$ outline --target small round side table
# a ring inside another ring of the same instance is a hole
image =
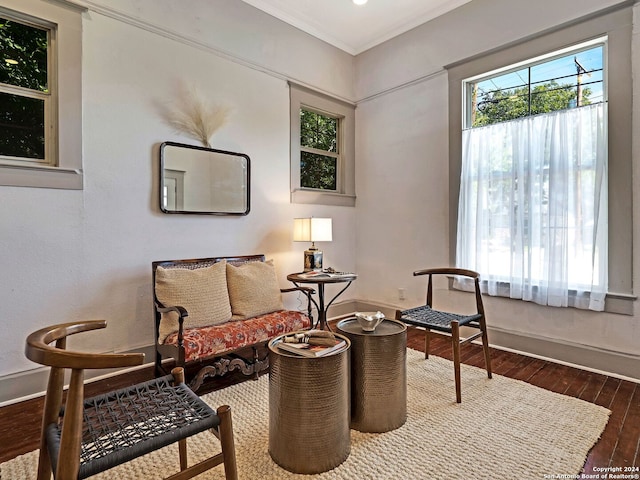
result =
[[[396,429],[405,423],[407,415],[407,392],[406,359],[407,327],[402,322],[386,319],[379,324],[373,332],[365,332],[354,317],[340,321],[337,325],[337,331],[351,340],[351,428],[363,432],[381,433]]]
[[[334,353],[321,357],[309,358],[286,352],[276,347],[282,336],[277,337],[269,342],[270,371],[269,376],[269,452],[273,460],[283,468],[294,473],[315,474],[333,469],[346,460],[350,453],[350,428],[349,377],[350,343],[346,337],[335,334],[346,341],[347,347]]]
[[[300,283],[305,284],[317,284],[318,303],[311,297],[309,297],[311,302],[316,306],[318,313],[318,321],[316,327],[322,330],[331,330],[327,322],[327,311],[331,305],[351,284],[357,278],[357,274],[347,274],[336,277],[330,277],[318,276],[309,278],[304,276],[304,273],[295,273],[287,275],[287,280],[291,281],[294,285],[299,286]],[[336,284],[338,283],[348,283],[328,302],[325,306],[325,284]]]

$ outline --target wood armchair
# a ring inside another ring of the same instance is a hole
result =
[[[461,403],[460,354],[460,346],[481,337],[483,348],[488,379],[492,377],[491,361],[484,309],[479,281],[479,274],[472,270],[444,267],[418,270],[413,272],[414,276],[428,275],[428,281],[426,301],[425,305],[406,310],[396,310],[396,319],[413,326],[425,328],[425,359],[428,359],[430,339],[432,335],[442,336],[451,341],[452,347],[457,403]],[[465,277],[474,281],[476,305],[476,314],[462,314],[437,310],[433,308],[433,277],[438,275]],[[479,330],[478,332],[465,338],[460,337],[460,327],[471,327]]]
[[[44,405],[38,472],[38,480],[50,479],[52,471],[56,479],[65,480],[86,478],[176,442],[179,444],[180,471],[166,478],[176,480],[190,478],[223,463],[226,480],[237,480],[234,442],[230,406],[221,406],[215,412],[184,384],[183,368],[175,368],[172,374],[92,398],[84,399],[84,370],[126,367],[143,364],[144,354],[92,354],[66,350],[67,336],[106,327],[105,320],[65,323],[46,327],[29,335],[26,342],[25,354],[31,361],[51,367]],[[223,451],[193,466],[187,467],[187,437],[210,429],[220,441]],[[72,371],[65,405],[62,410],[64,374],[66,368]]]

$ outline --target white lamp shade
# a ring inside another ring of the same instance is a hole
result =
[[[313,217],[309,218],[294,218],[294,241],[305,241],[309,242],[332,241],[332,218],[318,218]]]

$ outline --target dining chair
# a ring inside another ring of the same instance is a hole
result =
[[[425,328],[425,359],[428,359],[429,353],[430,339],[432,335],[437,335],[445,338],[452,343],[456,397],[457,404],[461,402],[460,357],[460,345],[468,343],[480,337],[482,341],[485,362],[488,378],[492,378],[491,364],[485,314],[479,282],[480,275],[476,272],[471,270],[447,267],[418,270],[413,272],[414,276],[428,275],[426,304],[410,309],[396,311],[396,319],[410,325]],[[471,314],[462,314],[433,309],[433,276],[465,277],[473,280],[475,293],[476,307],[476,312]],[[463,338],[460,335],[460,327],[470,327],[480,330],[474,334]]]
[[[187,479],[223,463],[226,480],[237,480],[237,472],[231,411],[229,406],[224,405],[214,410],[195,394],[184,382],[184,371],[181,367],[174,368],[171,374],[90,398],[84,398],[84,370],[129,367],[142,364],[145,354],[105,354],[85,353],[66,349],[67,337],[78,333],[105,328],[106,320],[94,320],[58,324],[46,327],[30,334],[26,341],[25,355],[32,361],[50,367],[49,379],[44,402],[37,480],[49,480],[52,472],[56,480],[73,480],[86,478],[177,442],[179,454],[179,471],[165,478],[175,480]],[[221,452],[188,467],[187,458],[187,438],[207,430],[211,431],[221,444]],[[66,369],[71,371],[68,392],[62,395]]]

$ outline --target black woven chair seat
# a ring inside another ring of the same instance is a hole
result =
[[[169,375],[136,385],[84,400],[84,412],[80,468],[78,478],[82,479],[116,466],[203,431],[218,427],[219,419],[215,411],[183,384],[173,385],[173,375]],[[54,471],[57,467],[56,462],[60,446],[61,424],[50,424],[47,429],[46,435]]]
[[[425,305],[402,311],[400,320],[406,323],[413,325],[444,332],[451,332],[451,322],[457,320],[460,326],[469,325],[478,328],[477,321],[481,318],[480,314],[465,315],[446,312],[435,310],[427,305]]]

